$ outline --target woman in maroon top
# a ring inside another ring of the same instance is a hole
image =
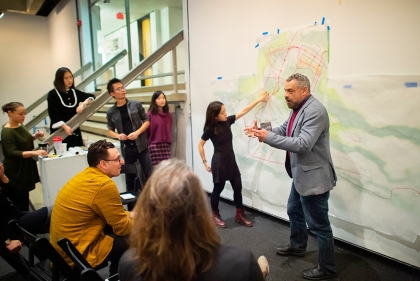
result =
[[[165,94],[161,91],[157,90],[152,96],[151,103],[147,115],[150,121],[150,125],[147,130],[146,133],[148,140],[149,145],[148,147],[153,167],[162,161],[171,158],[172,127],[172,114],[169,109]]]
[[[264,91],[259,98],[234,115],[227,116],[225,106],[220,101],[211,102],[207,109],[203,135],[200,140],[198,147],[200,155],[207,171],[212,173],[214,186],[211,198],[212,217],[215,224],[219,227],[226,227],[225,222],[221,219],[218,208],[219,200],[220,195],[224,188],[226,180],[230,180],[234,194],[234,200],[237,210],[235,218],[236,222],[249,227],[254,224],[245,217],[242,202],[242,184],[239,169],[235,159],[235,155],[233,150],[231,125],[237,120],[247,113],[260,102],[266,101],[268,93]],[[214,154],[211,163],[211,168],[207,163],[204,150],[204,145],[209,138],[214,146]]]

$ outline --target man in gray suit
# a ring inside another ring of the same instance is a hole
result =
[[[316,235],[319,248],[318,265],[313,268],[304,270],[302,276],[307,279],[314,280],[319,280],[332,278],[336,272],[334,256],[334,244],[332,231],[328,216],[328,206],[329,192],[336,184],[337,179],[331,157],[329,139],[329,119],[328,114],[324,106],[310,94],[310,82],[306,76],[296,73],[286,80],[284,88],[285,92],[284,96],[288,107],[292,110],[288,119],[283,125],[270,131],[257,128],[255,121],[253,126],[245,129],[247,135],[258,137],[259,141],[276,148],[286,150],[286,159],[285,164],[288,174],[293,180],[287,206],[291,232],[290,237],[290,244],[277,247],[277,254],[286,256],[292,255],[301,257],[305,255],[308,237],[307,228]]]

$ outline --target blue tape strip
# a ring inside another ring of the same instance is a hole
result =
[[[277,29],[277,34],[280,34],[280,29]]]
[[[327,30],[330,30],[330,26],[327,26]]]
[[[416,82],[407,82],[404,84],[407,88],[411,88],[418,87],[418,83]]]
[[[322,25],[324,25],[325,21],[325,17],[323,17],[322,21]]]
[[[262,35],[267,35],[269,33],[267,32],[263,32]]]
[[[344,85],[344,88],[347,89],[351,89],[352,87],[352,85]]]
[[[44,118],[44,125],[47,125],[47,120],[48,119]]]
[[[222,80],[222,77],[221,76],[216,78],[219,80]]]
[[[255,48],[258,48],[259,46],[259,44],[257,44],[256,43]]]

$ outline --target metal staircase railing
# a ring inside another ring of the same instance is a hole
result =
[[[141,61],[139,65],[133,69],[121,79],[124,86],[127,86],[145,71],[169,52],[171,51],[172,53],[173,62],[174,92],[177,93],[177,72],[176,49],[177,45],[183,41],[184,37],[183,30],[181,30],[173,37],[153,53],[142,61]],[[112,98],[108,93],[108,91],[104,91],[81,113],[76,115],[70,120],[66,124],[74,130],[79,127],[89,118],[103,106]],[[49,136],[45,141],[51,143],[55,136],[59,136],[64,139],[67,136],[64,130],[61,128]],[[52,150],[53,146],[49,146],[49,149]]]
[[[118,54],[94,72],[75,87],[80,90],[84,89],[85,87],[106,71],[115,64],[128,53],[125,49]],[[30,130],[48,116],[48,109],[45,109],[31,120],[24,126],[29,130]],[[47,99],[49,93],[47,93],[32,104],[26,108],[26,112],[29,112],[38,106]],[[75,72],[79,75],[84,72],[85,66]],[[92,65],[89,63],[89,67]],[[76,75],[73,76],[76,77]]]
[[[33,103],[25,108],[27,113],[33,110],[34,109],[47,99],[47,95],[49,94],[44,94],[43,96],[38,99]],[[84,72],[90,68],[92,64],[91,62],[90,62],[83,66],[75,72],[73,73],[73,77],[75,78],[79,76]]]

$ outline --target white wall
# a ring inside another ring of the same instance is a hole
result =
[[[330,51],[329,78],[375,75],[420,75],[420,38],[419,34],[420,20],[418,13],[420,9],[420,2],[416,0],[388,1],[376,0],[269,0],[253,1],[233,0],[229,1],[217,0],[189,1],[184,0],[184,28],[188,44],[189,73],[187,79],[191,105],[192,159],[191,164],[202,180],[206,189],[212,191],[211,175],[204,171],[197,149],[197,143],[200,138],[205,118],[205,111],[208,103],[214,99],[211,85],[219,76],[228,77],[237,77],[243,75],[250,75],[256,72],[258,51],[254,47],[263,31],[273,33],[278,29],[284,30],[312,24],[317,21],[319,25],[324,16],[331,29],[330,36]],[[360,227],[345,221],[338,222],[335,218],[333,224],[334,233],[337,237],[414,265],[420,267],[420,238],[413,242],[407,242],[371,229]],[[212,156],[212,144],[205,146],[208,157]],[[263,190],[269,190],[272,184],[267,182]],[[251,192],[243,195],[245,203],[248,196]],[[410,101],[410,96],[400,98]],[[341,188],[339,180],[336,190]],[[287,191],[281,194],[287,196]]]
[[[38,16],[27,15],[11,13],[6,13],[4,17],[0,20],[0,36],[1,40],[0,49],[0,101],[1,105],[13,101],[20,101],[25,105],[29,105],[52,88],[52,79],[48,76],[52,69],[52,62],[50,42],[50,38],[48,30],[49,23],[47,18]],[[0,114],[0,124],[3,125],[8,119],[7,114]]]
[[[77,70],[81,67],[80,62],[80,58],[77,21],[75,1],[69,0],[65,1],[60,1],[53,11],[48,15],[49,33],[51,45],[51,49],[52,65],[54,72],[51,78],[53,81],[55,70],[61,67],[67,67],[73,72]]]
[[[11,101],[19,101],[28,106],[53,88],[53,82],[56,69],[64,65],[74,71],[79,69],[80,65],[75,2],[71,0],[63,0],[58,4],[48,17],[8,13],[0,20],[0,37],[3,41],[0,45],[0,100],[1,105]],[[26,122],[36,114],[47,107],[46,101],[34,111],[28,114]],[[0,124],[4,124],[8,119],[6,114],[1,114],[0,119]]]

